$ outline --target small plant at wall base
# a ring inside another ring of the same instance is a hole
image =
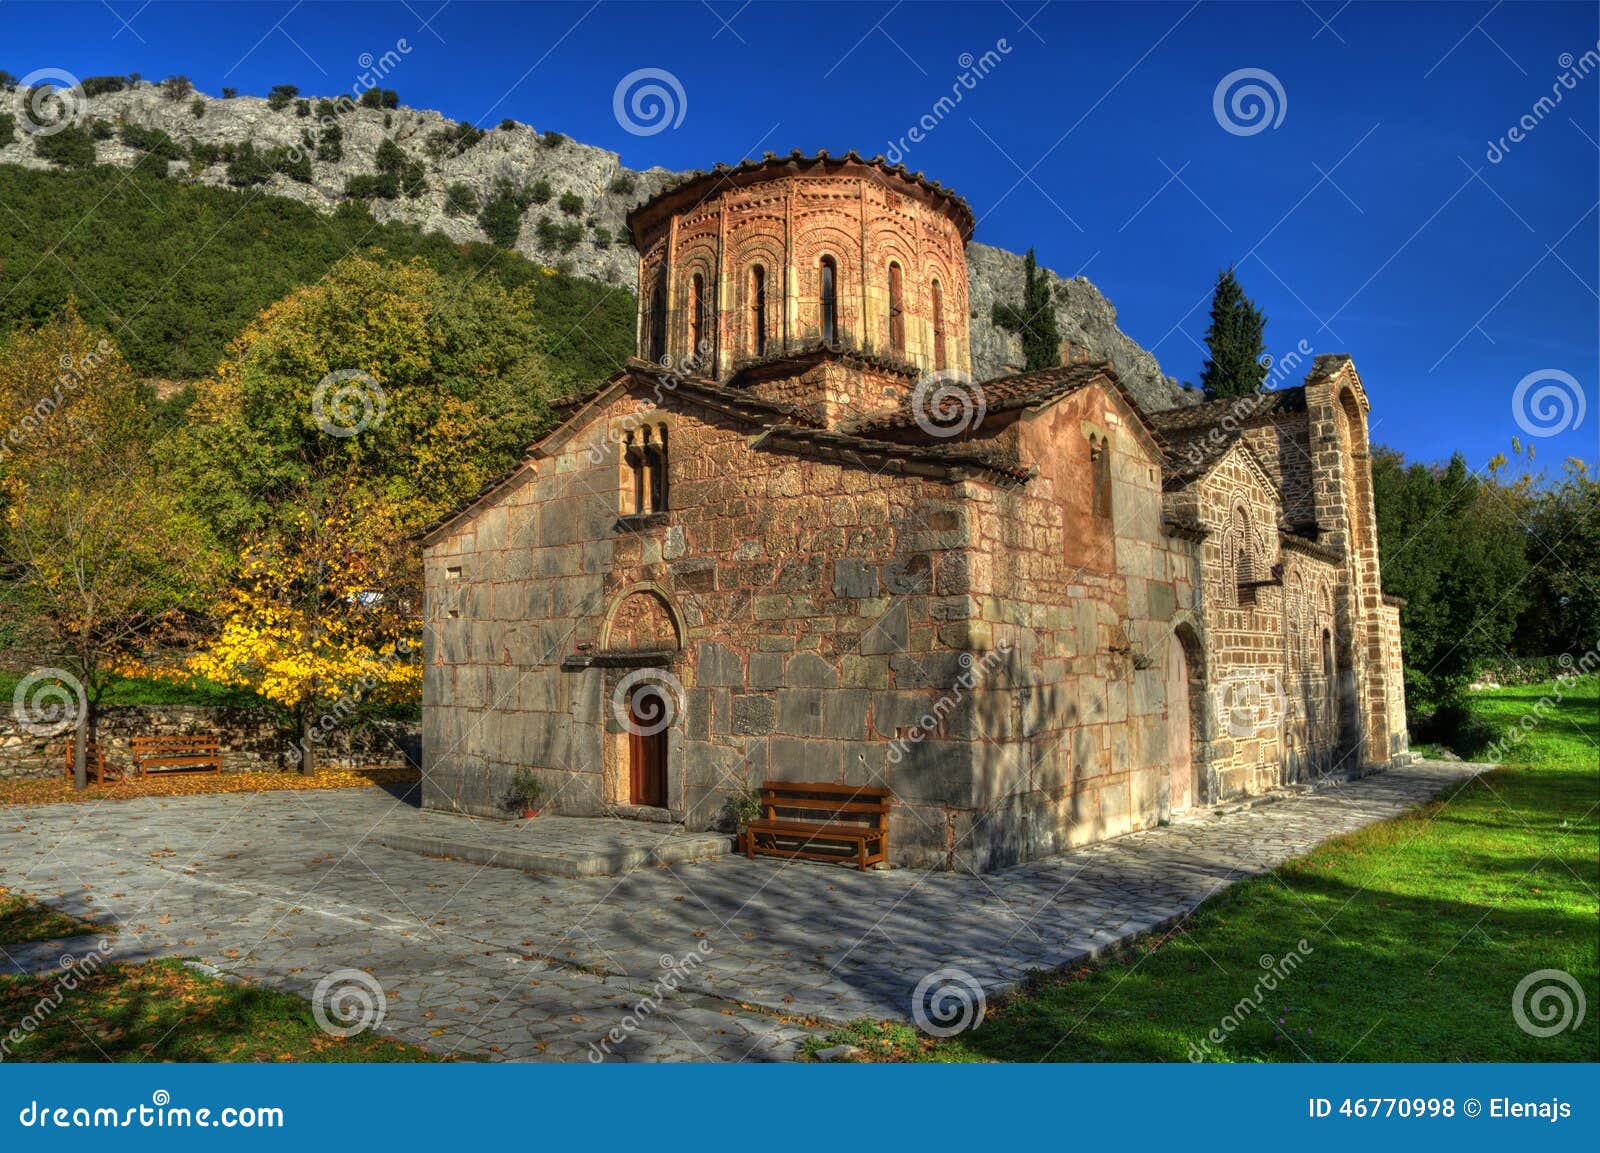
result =
[[[521,818],[529,819],[539,816],[538,803],[543,794],[543,787],[532,769],[521,769],[513,777],[509,791],[507,804],[509,808],[520,813]]]
[[[725,802],[722,813],[723,817],[723,827],[737,833],[762,814],[759,788],[750,778],[746,777],[740,780]]]

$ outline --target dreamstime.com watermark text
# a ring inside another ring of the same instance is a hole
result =
[[[18,1123],[24,1127],[49,1129],[128,1128],[186,1129],[191,1128],[283,1128],[285,1124],[284,1109],[274,1106],[225,1106],[220,1108],[172,1106],[170,1092],[159,1088],[152,1094],[150,1102],[121,1108],[106,1106],[54,1106],[34,1100],[18,1112]]]

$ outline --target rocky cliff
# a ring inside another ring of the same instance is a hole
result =
[[[371,178],[379,171],[379,145],[392,140],[426,177],[417,194],[364,198],[376,218],[409,222],[459,241],[486,239],[476,213],[504,186],[523,190],[522,225],[514,246],[529,258],[594,280],[636,288],[635,252],[623,239],[626,212],[679,175],[661,167],[637,172],[623,167],[617,154],[508,120],[472,139],[472,130],[433,111],[360,107],[343,100],[336,111],[315,97],[289,100],[277,108],[252,95],[216,98],[194,91],[173,100],[158,85],[140,82],[125,90],[77,98],[76,123],[90,130],[97,163],[132,166],[146,154],[125,139],[127,125],[166,133],[184,157],[167,161],[167,176],[220,186],[231,184],[224,151],[246,145],[296,161],[250,187],[256,192],[289,197],[330,212],[346,199],[351,179]],[[1149,410],[1165,409],[1188,399],[1148,353],[1117,327],[1115,307],[1083,276],[1066,281],[1050,273],[1061,336],[1115,363],[1126,384]],[[1021,366],[1021,340],[991,323],[996,301],[1021,302],[1022,257],[975,242],[968,249],[974,375],[981,381]],[[29,136],[19,123],[15,141],[0,148],[0,162],[47,168],[55,162],[39,151],[42,138]]]

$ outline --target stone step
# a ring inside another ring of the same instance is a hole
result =
[[[617,875],[641,868],[719,857],[729,852],[734,842],[729,833],[690,833],[681,826],[605,818],[543,817],[516,821],[502,821],[405,809],[384,820],[370,839],[384,846],[425,855],[568,878]]]

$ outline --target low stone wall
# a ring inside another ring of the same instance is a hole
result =
[[[218,737],[225,772],[262,771],[294,771],[293,735],[280,727],[276,717],[259,709],[214,706],[111,706],[98,710],[96,734],[110,764],[131,766],[131,738],[136,735],[170,735],[202,733]],[[329,733],[317,752],[317,764],[331,767],[366,767],[399,765],[420,760],[420,738],[415,725],[385,722],[358,730],[338,729]],[[68,733],[44,738],[21,728],[10,715],[0,716],[0,779],[46,777],[63,773]]]

